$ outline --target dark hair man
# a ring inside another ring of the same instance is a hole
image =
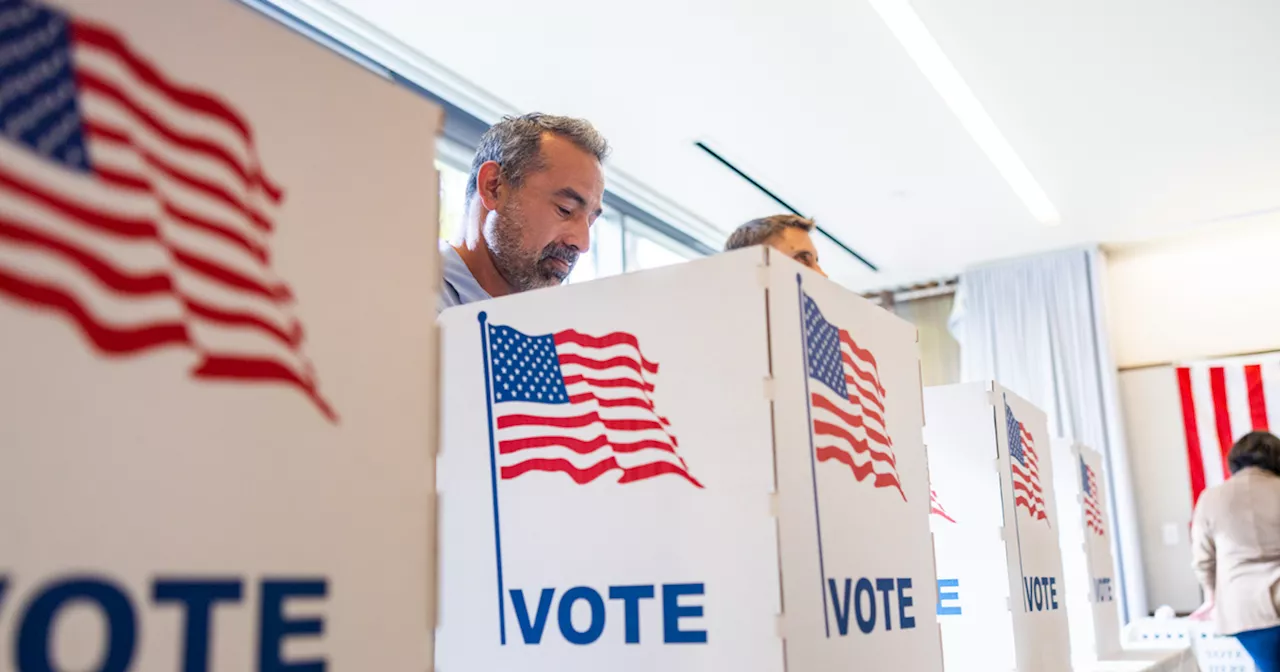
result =
[[[725,251],[757,245],[768,245],[815,271],[826,276],[819,264],[818,255],[810,234],[815,225],[814,221],[795,215],[783,214],[752,220],[738,227],[729,237],[725,245]]]
[[[585,120],[536,113],[505,118],[485,132],[471,167],[466,194],[466,216],[456,240],[440,243],[444,276],[438,309],[559,284],[568,277],[580,254],[589,248],[589,228],[602,211],[604,180],[601,164],[609,152],[607,141]]]

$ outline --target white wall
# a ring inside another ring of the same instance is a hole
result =
[[[1190,612],[1199,605],[1201,595],[1191,568],[1191,551],[1188,526],[1192,512],[1190,484],[1175,376],[1172,367],[1164,366],[1123,371],[1119,376],[1120,403],[1126,422],[1126,440],[1130,455],[1131,472],[1138,512],[1146,591],[1151,609],[1167,604],[1180,612]]]
[[[1165,241],[1108,250],[1108,316],[1117,365],[1120,369],[1155,363],[1280,349],[1280,212],[1239,223],[1214,225],[1210,230]]]
[[[1190,569],[1188,529],[1191,513],[1190,488],[1178,390],[1170,362],[1280,349],[1280,217],[1279,213],[1238,223],[1218,225],[1194,235],[1108,250],[1107,285],[1108,321],[1119,374],[1119,385],[1138,510],[1146,585],[1152,608],[1165,603],[1186,612],[1199,605],[1200,593]]]

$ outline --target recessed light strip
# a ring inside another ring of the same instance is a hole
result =
[[[1060,215],[1046,193],[1010,145],[907,0],[868,0],[897,39],[982,150],[1035,218],[1043,224],[1052,225],[1059,223]]]

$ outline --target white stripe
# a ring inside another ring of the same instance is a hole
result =
[[[230,242],[200,230],[179,226],[167,226],[164,233],[166,241],[175,249],[255,281],[272,291],[281,284],[277,276],[270,272],[255,259]],[[192,273],[178,266],[178,273]],[[227,288],[232,291],[238,291],[231,287]]]
[[[232,126],[218,118],[177,105],[164,95],[134,77],[126,66],[113,54],[88,44],[77,44],[74,56],[78,69],[94,74],[118,87],[141,108],[148,111],[167,126],[185,135],[194,136],[211,142],[224,148],[244,166],[252,166],[252,155],[241,134]],[[177,82],[169,82],[187,89]]]
[[[1190,371],[1197,425],[1199,433],[1206,488],[1221,483],[1225,480],[1217,433],[1212,392],[1209,377],[1208,367],[1203,365],[1192,365]]]
[[[51,193],[86,209],[97,211],[114,218],[133,220],[142,219],[153,220],[156,211],[155,204],[149,199],[141,199],[131,193],[107,187],[99,182],[90,174],[71,170],[54,161],[37,155],[8,142],[0,142],[0,165],[4,166],[6,172],[20,176],[24,182],[32,183]]]
[[[127,238],[103,232],[80,223],[45,205],[7,187],[0,186],[0,216],[13,220],[24,228],[47,234],[92,254],[112,266],[133,275],[152,272],[168,272],[171,260],[165,248],[155,239]]]
[[[41,248],[13,245],[4,239],[0,244],[0,268],[37,284],[54,286],[76,298],[99,323],[123,328],[161,322],[181,322],[185,310],[171,294],[123,297],[103,286],[98,280],[76,265],[68,263],[58,256]]]
[[[1244,367],[1241,363],[1234,363],[1224,367],[1225,388],[1233,441],[1248,433],[1252,428],[1252,419],[1248,396],[1248,388],[1245,376]]]
[[[239,356],[273,360],[287,367],[304,380],[313,380],[313,366],[301,353],[293,351],[278,341],[261,332],[238,328],[233,328],[202,321],[191,321],[189,327],[193,340],[204,353],[231,357]]]
[[[1263,384],[1269,430],[1273,432],[1280,430],[1280,358],[1272,357],[1262,358],[1260,365]]]

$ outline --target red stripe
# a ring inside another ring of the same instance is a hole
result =
[[[612,399],[599,397],[593,393],[586,392],[570,396],[568,401],[572,404],[582,403],[590,401],[595,401],[600,407],[633,407],[646,409],[651,411],[655,409],[653,405],[649,400],[636,397],[629,397]]]
[[[874,460],[887,463],[896,469],[896,461],[893,455],[876,450],[866,441],[854,438],[849,432],[840,426],[822,421],[818,420],[814,422],[814,436],[825,436],[839,438],[850,444],[854,452],[866,453]]]
[[[1253,431],[1268,431],[1268,422],[1264,389],[1260,364],[1244,366]]]
[[[172,280],[167,273],[161,272],[139,275],[118,269],[104,261],[96,255],[70,243],[48,235],[43,232],[27,229],[0,215],[0,237],[49,250],[75,263],[91,273],[105,286],[120,293],[136,295],[163,294],[173,292]]]
[[[202,113],[225,123],[237,131],[249,150],[253,150],[254,142],[250,125],[232,108],[208,93],[179,86],[170,82],[155,68],[134,53],[127,43],[111,31],[77,19],[71,26],[71,38],[78,42],[95,46],[118,57],[138,80],[148,85],[174,103],[191,111]],[[237,161],[233,165],[249,183],[261,187],[274,200],[279,201],[283,192],[259,171],[250,171],[239,166]]]
[[[938,515],[944,519],[955,524],[955,520],[952,518],[944,511],[940,508],[936,506],[931,506],[931,513]]]
[[[313,382],[302,378],[290,368],[275,360],[242,356],[210,355],[191,373],[198,378],[236,380],[242,382],[279,382],[294,386],[305,394],[328,420],[336,424],[338,417],[330,406],[319,394]]]
[[[869,373],[852,365],[852,361],[847,354],[842,354],[843,361],[848,367],[847,371],[852,375],[871,385],[878,391],[880,395],[884,395],[884,391],[876,377]],[[868,397],[875,399],[874,395],[867,394]]]
[[[158,239],[158,230],[154,222],[147,219],[128,219],[107,215],[98,210],[83,206],[46,191],[38,186],[4,170],[0,164],[0,185],[14,190],[68,217],[99,231],[127,238],[145,238]]]
[[[220,202],[241,214],[257,228],[265,232],[272,231],[273,224],[263,215],[223,186],[191,173],[170,163],[155,153],[134,142],[128,133],[85,119],[83,124],[88,136],[97,140],[123,145],[133,151],[155,170],[212,200]],[[120,186],[146,190],[153,193],[157,191],[144,179],[105,167],[95,167],[95,171],[105,179]]]
[[[638,340],[633,334],[618,332],[611,333],[601,337],[594,337],[571,329],[559,332],[554,335],[554,341],[557,345],[561,345],[570,343],[579,345],[584,347],[605,348],[617,345],[629,345],[635,348],[639,358],[647,372],[656,374],[659,368],[657,363],[651,362],[644,358],[640,352]]]
[[[182,249],[170,245],[171,252],[175,261],[188,269],[209,279],[232,288],[261,296],[274,302],[282,302],[290,300],[292,296],[288,286],[281,285],[268,286],[239,272],[202,258]]]
[[[25,303],[48,308],[60,312],[75,322],[98,350],[109,355],[125,355],[167,345],[190,345],[190,339],[184,324],[169,322],[160,322],[128,328],[110,326],[97,321],[80,301],[68,292],[53,286],[36,282],[0,268],[0,292]]]
[[[582,470],[565,459],[531,459],[501,468],[501,478],[506,479],[513,479],[530,472],[555,472],[567,474],[575,483],[581,485],[593,481],[611,470],[618,469],[624,471],[618,483],[626,483],[644,480],[665,474],[672,474],[680,476],[699,488],[704,487],[683,469],[676,465],[665,462],[659,462],[642,465],[628,469],[622,469],[617,463],[615,458],[611,457]]]
[[[873,391],[869,390],[858,383],[857,379],[850,375],[845,375],[846,384],[856,389],[859,399],[871,402],[880,412],[884,411],[885,407],[883,402]]]
[[[1214,407],[1217,435],[1222,459],[1224,476],[1230,474],[1227,462],[1227,456],[1233,442],[1233,436],[1230,421],[1225,382],[1225,372],[1223,367],[1212,367],[1209,369],[1211,390]]]
[[[1192,489],[1193,506],[1198,500],[1206,485],[1206,478],[1192,387],[1190,369],[1186,367],[1179,367],[1176,372],[1180,394],[1181,406],[1190,478]]]
[[[1020,477],[1022,481],[1028,483],[1038,493],[1043,491],[1039,483],[1038,475],[1023,471],[1016,463],[1012,465],[1014,473]],[[1018,481],[1014,480],[1016,484]]]
[[[603,388],[629,388],[640,389],[650,392],[654,391],[654,385],[649,383],[643,383],[630,379],[605,379],[591,378],[581,375],[576,375],[564,376],[564,384],[569,385],[580,383],[586,383],[592,386]]]
[[[297,320],[293,320],[290,328],[287,332],[275,324],[259,316],[249,312],[225,309],[205,303],[193,298],[183,295],[184,304],[191,313],[207,321],[230,326],[251,328],[260,331],[296,351],[300,347],[303,336],[302,326]]]
[[[894,474],[875,472],[873,463],[869,462],[861,464],[855,463],[852,457],[848,452],[832,446],[822,446],[815,449],[815,454],[819,462],[835,461],[843,464],[849,468],[857,481],[861,482],[871,475],[876,476],[873,485],[877,487],[895,487],[906,502],[906,496]]]
[[[647,440],[625,443],[611,442],[604,434],[589,440],[583,440],[562,436],[542,436],[519,439],[503,440],[499,442],[499,454],[509,454],[529,449],[551,447],[563,447],[580,454],[588,454],[608,446],[612,452],[622,454],[632,453],[647,449],[656,449],[675,454],[675,449],[671,444],[657,440]]]

